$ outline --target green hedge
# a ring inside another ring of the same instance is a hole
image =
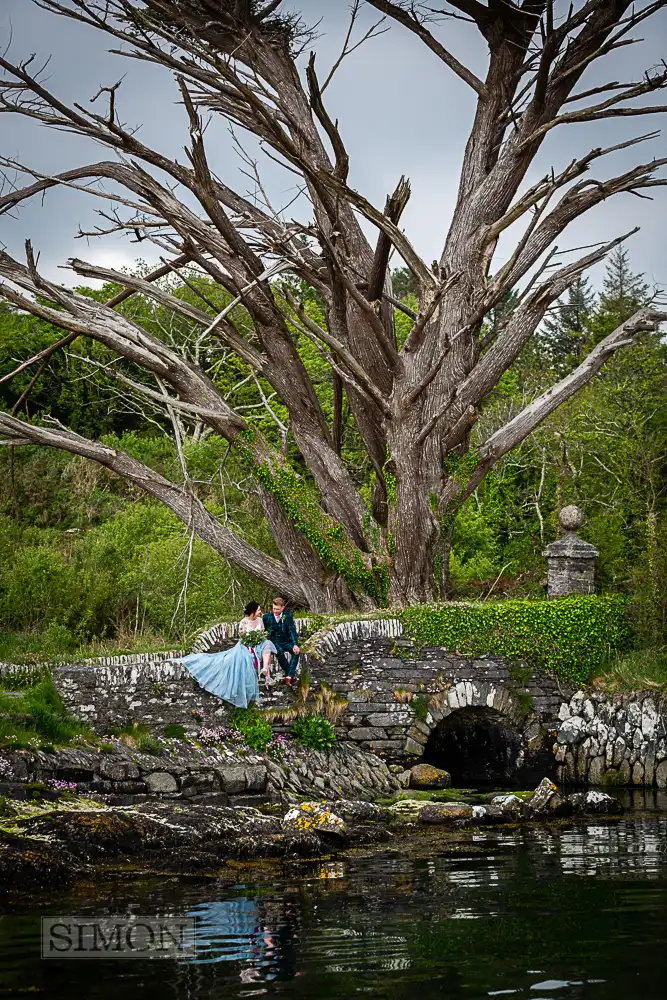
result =
[[[416,606],[403,609],[397,614],[403,623],[405,636],[420,646],[438,646],[469,656],[493,654],[524,660],[541,667],[567,681],[584,684],[600,670],[612,651],[626,648],[631,644],[632,632],[626,613],[626,603],[622,597],[590,595],[540,601],[530,600],[513,600],[474,604],[449,604],[437,606]]]

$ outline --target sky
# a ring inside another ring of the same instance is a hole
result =
[[[440,256],[455,200],[463,151],[474,113],[475,94],[411,33],[394,24],[388,31],[368,41],[344,61],[325,94],[330,117],[337,118],[351,159],[350,183],[380,208],[402,174],[411,180],[412,196],[401,221],[410,239],[427,262]],[[50,56],[47,85],[62,99],[88,105],[100,86],[114,84],[125,74],[117,105],[123,121],[139,128],[141,140],[173,158],[183,159],[187,131],[175,87],[166,70],[109,53],[115,42],[102,33],[36,8],[30,0],[0,0],[0,51],[9,46],[8,58],[18,61],[34,52],[43,60]],[[11,215],[0,216],[0,243],[21,258],[25,238],[31,238],[44,274],[65,284],[77,283],[74,275],[63,266],[72,255],[109,267],[130,266],[139,258],[154,262],[160,251],[115,235],[97,239],[76,239],[78,229],[91,230],[101,221],[95,213],[101,204],[89,194],[59,189],[29,202]],[[667,189],[656,188],[651,202],[625,193],[600,206],[570,228],[558,243],[562,250],[609,240],[639,225],[642,231],[628,241],[632,264],[651,284],[667,287],[666,234]],[[0,152],[47,174],[113,156],[90,141],[41,126],[17,115],[1,115],[0,120]],[[608,146],[660,128],[659,115],[561,127],[551,133],[526,181],[530,184],[553,167],[557,170],[595,146]],[[617,50],[584,78],[590,87],[612,80],[628,81],[640,78],[646,68],[660,64],[667,37],[667,8],[634,33],[645,42]],[[299,10],[307,23],[317,26],[317,67],[321,81],[338,55],[349,21],[349,0],[292,0],[285,7]],[[213,121],[207,132],[209,158],[216,174],[244,193],[251,187],[224,123]],[[450,21],[433,29],[445,44],[478,74],[484,73],[486,47],[474,26]],[[656,140],[600,160],[593,176],[603,180],[637,163],[667,156],[667,140],[662,133]],[[294,177],[267,160],[260,164],[273,204],[284,205],[294,197]],[[510,255],[512,230],[498,248],[494,268]],[[380,15],[367,7],[362,13],[357,37]],[[298,202],[287,211],[288,218],[300,215]],[[591,277],[599,285],[600,267]]]

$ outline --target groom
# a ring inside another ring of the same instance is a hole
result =
[[[278,661],[286,676],[286,683],[291,684],[295,676],[300,650],[298,643],[296,629],[292,613],[286,608],[285,601],[280,597],[275,597],[272,601],[272,612],[263,615],[264,628],[276,648]],[[292,653],[289,665],[285,656],[286,652]]]

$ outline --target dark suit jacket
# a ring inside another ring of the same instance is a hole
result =
[[[284,610],[280,622],[277,622],[272,612],[263,615],[263,620],[264,628],[273,642],[292,647],[298,644],[298,638],[292,612],[288,610]]]

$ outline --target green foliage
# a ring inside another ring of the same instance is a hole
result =
[[[44,448],[0,449],[0,659],[52,659],[185,645],[193,633],[216,621],[234,618],[247,598],[267,599],[254,579],[232,568],[197,539],[193,545],[185,597],[188,533],[182,522],[97,464]],[[610,361],[595,381],[554,414],[491,471],[450,524],[451,510],[443,517],[443,542],[452,528],[448,580],[445,543],[436,566],[442,597],[543,596],[544,546],[558,534],[557,510],[567,502],[577,502],[587,513],[582,535],[598,547],[597,588],[631,595],[631,613],[640,644],[662,646],[667,640],[667,351],[659,335],[648,336]],[[322,515],[318,496],[291,435],[283,439],[260,397],[263,391],[279,420],[288,425],[286,409],[265,380],[252,378],[247,364],[212,343],[193,357],[193,325],[138,294],[118,308],[153,335],[167,340],[202,367],[233,406],[239,406],[250,425],[285,453],[285,468],[255,467],[223,441],[183,415],[185,457],[198,497],[263,552],[278,554],[251,482],[257,474],[332,571],[341,575],[353,590],[387,603],[388,567],[360,557],[335,519]],[[594,299],[585,281],[576,283],[480,408],[470,453],[448,457],[446,471],[464,484],[476,468],[477,446],[528,402],[574,366],[589,349],[647,299],[647,285],[631,268],[626,250],[611,255],[601,295]],[[117,384],[102,372],[89,379],[90,365],[75,354],[106,364],[113,356],[105,347],[80,338],[69,355],[55,354],[30,394],[29,417],[49,413],[74,429],[127,452],[178,484],[183,476],[170,422],[115,403]],[[9,308],[0,309],[0,376],[62,335],[53,325]],[[342,423],[342,456],[368,508],[367,531],[380,533],[370,514],[375,475],[344,397]],[[290,331],[328,423],[334,418],[332,371],[311,341],[294,328]],[[174,294],[202,308],[198,290],[209,299],[211,315],[229,302],[228,292],[194,269],[186,273],[189,286],[168,277],[162,281]],[[315,323],[326,325],[324,302],[314,290],[298,283],[291,288]],[[404,269],[393,272],[394,293],[414,312],[418,309],[413,276]],[[10,409],[35,372],[34,368],[0,387],[0,407]],[[486,318],[484,334],[492,338],[516,305],[510,295]],[[239,305],[231,315],[242,334],[254,338],[249,314]],[[396,341],[402,345],[414,320],[396,310]],[[101,302],[119,289],[111,286],[82,292]],[[385,467],[389,506],[396,503],[396,480]],[[150,379],[137,368],[125,364],[126,373],[139,382]],[[389,534],[384,540],[390,555],[394,544]]]
[[[423,695],[417,694],[411,699],[410,704],[414,712],[416,718],[421,721],[426,721],[429,710],[429,703],[427,698]]]
[[[143,736],[150,736],[150,730],[147,725],[136,720],[132,720],[120,726],[109,727],[107,731],[107,735],[116,737],[129,736],[136,740]]]
[[[174,723],[173,724],[169,724],[164,727],[163,732],[164,736],[169,739],[175,739],[184,740],[187,735],[184,725]]]
[[[137,740],[137,747],[140,751],[148,754],[157,756],[161,754],[162,750],[162,746],[158,740],[149,734],[141,734]]]
[[[0,817],[11,817],[15,816],[17,811],[15,807],[11,805],[11,801],[5,796],[0,796]]]
[[[325,566],[335,569],[345,580],[353,591],[360,591],[374,597],[381,603],[386,603],[388,583],[387,569],[383,566],[368,566],[359,551],[352,543],[341,525],[335,519],[324,513],[314,488],[309,486],[286,464],[274,469],[267,463],[258,466],[254,465],[248,445],[241,442],[238,447],[258,480],[276,499],[291,521],[308,540],[317,552]]]
[[[250,707],[245,709],[235,709],[230,716],[230,726],[243,734],[246,744],[251,748],[259,752],[264,752],[273,735],[271,725],[259,712],[256,708]]]
[[[616,653],[605,666],[604,670],[598,681],[606,690],[630,690],[667,689],[667,649],[640,649]]]
[[[631,630],[626,614],[626,603],[619,597],[580,596],[546,601],[512,600],[479,604],[459,604],[405,608],[400,613],[406,635],[420,645],[441,646],[468,656],[492,654],[528,661],[544,668],[566,681],[584,683],[602,667],[612,651],[627,647],[631,639]]]
[[[21,688],[17,697],[0,688],[0,745],[13,746],[37,746],[48,740],[49,744],[65,745],[83,737],[88,738],[92,735],[86,724],[67,713],[51,676],[41,676],[32,685]]]
[[[27,797],[28,798],[36,802],[41,801],[43,793],[47,790],[47,786],[42,782],[38,781],[35,781],[24,784],[24,791]]]
[[[295,740],[310,749],[320,751],[328,751],[334,746],[336,739],[334,727],[329,720],[319,715],[309,715],[295,721],[291,728],[291,734]]]

